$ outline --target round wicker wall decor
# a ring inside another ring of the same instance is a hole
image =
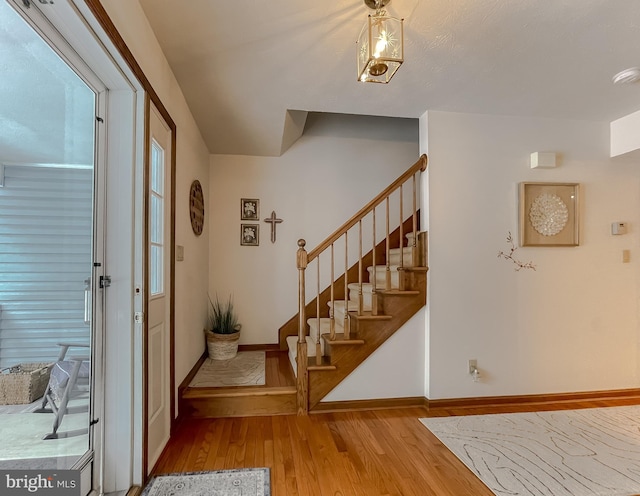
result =
[[[190,216],[193,232],[198,236],[202,233],[204,226],[204,198],[201,184],[198,180],[194,180],[191,186],[189,198],[190,206]]]

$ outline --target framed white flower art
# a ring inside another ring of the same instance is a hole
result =
[[[241,246],[259,246],[259,224],[241,224],[241,237],[240,242]]]
[[[579,183],[556,183],[520,182],[519,200],[520,246],[579,246]]]
[[[241,198],[241,220],[258,221],[259,219],[259,199],[255,199]]]

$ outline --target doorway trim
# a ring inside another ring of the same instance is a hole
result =
[[[143,191],[148,191],[150,158],[146,147],[149,137],[149,122],[152,102],[171,131],[171,172],[170,241],[170,293],[169,297],[170,305],[169,337],[170,355],[169,359],[170,367],[169,378],[171,421],[171,433],[173,433],[176,424],[175,358],[175,233],[176,211],[175,207],[176,187],[176,125],[172,118],[124,40],[111,20],[99,0],[85,0],[86,5],[103,30],[107,35],[141,85],[145,93],[144,113],[143,174]],[[141,419],[147,418],[148,390],[147,364],[148,360],[148,326],[147,319],[143,317],[142,344],[142,388]],[[148,475],[153,467],[148,467],[148,456],[147,452],[148,434],[145,420],[142,424],[142,461],[141,466],[142,484],[146,483]],[[149,252],[146,239],[143,243],[143,265],[142,281],[147,289]],[[143,204],[144,214],[142,232],[146,232],[148,204]],[[148,315],[148,305],[146,296],[143,300],[142,316]]]

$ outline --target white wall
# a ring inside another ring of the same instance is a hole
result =
[[[361,400],[387,398],[398,398],[423,397],[425,388],[425,356],[424,352],[425,342],[425,327],[424,310],[420,310],[403,326],[361,364],[344,380],[325,397],[321,402]]]
[[[207,304],[208,245],[210,232],[206,228],[200,237],[194,236],[190,223],[188,198],[192,180],[197,179],[203,184],[205,203],[209,203],[209,153],[192,116],[177,82],[138,2],[130,0],[103,0],[102,4],[177,126],[176,236],[176,244],[184,246],[185,261],[176,263],[176,293],[175,316],[176,338],[175,358],[177,387],[202,354],[204,348],[203,327],[206,320]],[[205,215],[209,214],[210,208],[207,204]]]
[[[210,187],[211,195],[209,226],[211,234],[209,291],[212,297],[217,295],[223,299],[232,294],[242,323],[241,344],[277,343],[278,329],[297,312],[297,271],[295,261],[298,238],[307,240],[307,250],[312,249],[418,160],[418,124],[416,120],[376,118],[328,114],[322,115],[310,114],[304,135],[281,157],[211,155]],[[240,198],[256,198],[260,200],[260,243],[258,247],[240,245]],[[277,226],[277,240],[275,244],[270,243],[270,226],[262,221],[273,211],[284,221]]]
[[[640,242],[640,164],[629,160],[609,158],[609,124],[601,123],[429,112],[429,256],[430,260],[428,389],[430,399],[457,397],[534,394],[633,388],[638,386],[638,315]],[[536,270],[515,271],[512,262],[497,258],[498,251],[507,249],[507,232],[517,235],[517,184],[522,181],[581,183],[581,218],[580,247],[553,248],[527,247],[516,250],[516,257],[536,264]],[[557,169],[531,170],[527,161],[533,151],[556,151],[561,161]],[[484,380],[475,384],[466,373],[467,359],[476,358]],[[609,224],[614,221],[629,222],[629,235],[611,236]],[[622,264],[622,249],[631,249],[631,263]]]

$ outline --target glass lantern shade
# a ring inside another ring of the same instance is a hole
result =
[[[403,20],[383,15],[369,15],[357,41],[358,80],[362,82],[388,83],[403,62]]]

